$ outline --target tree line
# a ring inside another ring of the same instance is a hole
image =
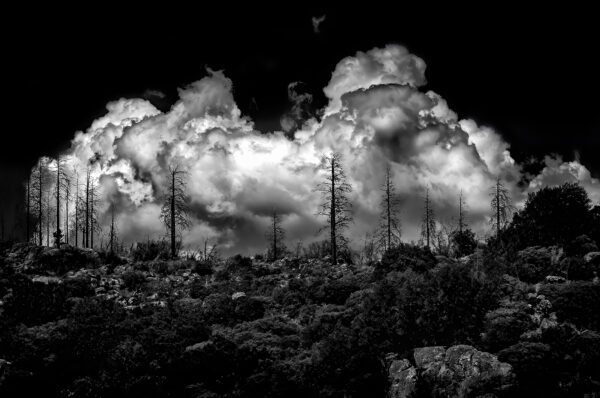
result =
[[[60,155],[57,159],[40,158],[25,183],[25,235],[26,241],[48,246],[53,245],[59,248],[63,243],[92,249],[101,230],[98,218],[99,196],[97,179],[93,177],[89,164],[83,172],[69,169]],[[326,221],[318,232],[327,232],[329,236],[328,251],[332,264],[337,264],[342,254],[348,251],[348,239],[344,233],[353,221],[351,195],[352,189],[343,167],[343,159],[340,153],[334,152],[323,157],[320,165],[324,179],[315,186],[314,191],[320,193],[321,199],[316,215],[324,217]],[[423,213],[419,245],[444,254],[466,255],[472,252],[476,245],[475,235],[467,224],[467,210],[462,190],[458,198],[458,213],[455,225],[447,225],[438,221],[432,204],[430,188],[426,186],[423,201]],[[160,216],[166,230],[171,256],[175,257],[181,247],[182,231],[190,227],[190,199],[186,192],[186,172],[177,166],[169,168],[166,190]],[[387,163],[380,191],[381,196],[379,221],[376,230],[365,238],[365,244],[372,256],[376,251],[383,252],[401,244],[400,198],[395,185],[391,166]],[[490,189],[491,224],[497,236],[505,229],[514,210],[509,192],[499,177]],[[268,242],[267,256],[273,261],[285,254],[285,232],[282,226],[282,217],[277,208],[273,208],[268,229],[265,235]],[[106,246],[112,253],[119,243],[115,217],[115,203],[109,203],[110,220]]]

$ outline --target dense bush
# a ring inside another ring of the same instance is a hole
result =
[[[549,248],[541,247],[529,247],[518,252],[514,267],[516,275],[522,281],[530,283],[536,283],[544,280],[547,275],[552,275],[556,273],[556,267],[552,260],[552,254]]]
[[[556,365],[557,359],[551,347],[546,344],[534,342],[521,342],[502,350],[497,354],[500,361],[507,362],[512,365],[516,373],[519,384],[519,396],[528,397],[532,396],[555,397],[559,396],[558,380],[556,370]]]
[[[533,323],[531,317],[531,308],[524,302],[518,302],[508,301],[503,303],[500,307],[486,314],[486,320],[482,337],[482,341],[487,351],[495,352],[501,349],[512,345],[518,343],[521,335],[533,327]]]
[[[553,311],[555,311],[560,320],[571,322],[579,327],[591,329],[596,331],[600,330],[600,303],[600,284],[590,282],[578,281],[565,284],[544,285],[540,290],[540,294],[542,294],[551,302]]]
[[[138,242],[133,249],[130,254],[131,258],[135,261],[168,260],[171,256],[170,247],[169,243],[164,240],[158,241]]]
[[[435,267],[436,263],[435,257],[427,247],[421,247],[409,244],[402,243],[396,247],[387,250],[384,254],[381,260],[376,266],[379,274],[383,274],[392,271],[399,271],[401,272],[410,269],[419,273],[423,273]]]
[[[475,235],[472,230],[468,229],[464,229],[463,231],[455,231],[451,234],[450,239],[452,250],[456,257],[461,257],[466,256],[472,254],[475,250],[477,246],[477,242],[475,238]]]
[[[122,275],[123,281],[124,286],[129,290],[134,291],[132,290],[137,290],[144,286],[146,282],[146,278],[143,272],[132,270],[126,272]]]
[[[568,183],[555,187],[545,187],[535,192],[529,194],[524,208],[515,215],[507,233],[513,241],[517,243],[520,249],[531,246],[566,245],[581,235],[593,233],[594,227],[594,216],[591,211],[590,200],[584,188],[577,184]]]
[[[240,272],[249,272],[252,267],[252,261],[249,257],[245,257],[238,254],[232,257],[227,260],[226,267],[227,271],[235,273]]]
[[[33,267],[46,272],[55,273],[61,275],[69,271],[84,268],[96,268],[99,264],[99,260],[98,256],[94,251],[87,249],[83,249],[67,245],[63,245],[60,249],[56,248],[52,248],[42,251],[39,255],[34,258]]]
[[[65,315],[70,306],[68,300],[70,292],[73,286],[66,286],[62,283],[52,282],[47,283],[35,282],[23,275],[17,274],[11,278],[8,286],[11,290],[10,294],[4,297],[5,301],[0,319],[0,323],[23,323],[30,326],[36,325],[55,320]]]

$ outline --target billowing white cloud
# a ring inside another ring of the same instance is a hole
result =
[[[461,190],[465,193],[470,225],[481,235],[488,230],[489,190],[498,176],[503,179],[518,204],[528,191],[543,185],[572,181],[580,181],[597,201],[600,185],[581,164],[548,157],[545,169],[524,189],[520,187],[521,169],[511,156],[509,146],[498,133],[469,119],[461,120],[437,93],[418,90],[425,82],[425,62],[400,46],[389,45],[345,58],[336,66],[325,92],[330,100],[321,120],[309,119],[291,137],[282,132],[258,132],[250,119],[242,115],[233,98],[231,81],[221,72],[210,71],[208,76],[179,90],[180,99],[164,114],[147,101],[139,99],[123,99],[107,104],[107,115],[96,120],[86,132],[78,132],[66,157],[70,168],[84,175],[87,166],[100,186],[102,221],[106,227],[109,202],[117,205],[119,234],[128,242],[160,237],[165,232],[159,220],[169,166],[177,165],[187,172],[187,188],[191,199],[192,227],[181,235],[185,246],[192,249],[200,248],[205,238],[214,239],[225,254],[240,252],[249,254],[264,250],[269,213],[275,208],[282,216],[289,246],[300,240],[306,243],[327,237],[315,235],[324,220],[315,215],[320,199],[313,187],[324,178],[319,167],[322,155],[337,151],[343,155],[344,167],[353,191],[351,195],[355,220],[347,234],[357,243],[377,226],[381,185],[386,164],[390,164],[402,205],[403,239],[410,241],[419,238],[424,190],[429,188],[436,213],[441,220],[450,221],[457,213],[458,196]],[[292,94],[299,95],[291,85]]]

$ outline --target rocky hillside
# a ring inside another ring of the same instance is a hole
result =
[[[432,255],[428,249],[405,245],[388,252],[378,263],[330,265],[328,259],[287,258],[272,262],[238,256],[222,261],[200,261],[193,259],[163,259],[161,254],[133,252],[122,256],[65,246],[58,249],[25,244],[5,245],[0,248],[0,396],[97,397],[424,397],[598,396],[600,388],[600,288],[597,277],[600,266],[600,253],[592,247],[567,254],[559,247],[529,247],[510,259],[485,248],[459,260]]]

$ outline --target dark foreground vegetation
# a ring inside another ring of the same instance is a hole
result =
[[[63,245],[61,249],[6,242],[0,248],[0,397],[371,397],[400,396],[527,397],[599,396],[600,384],[600,265],[598,208],[569,207],[571,218],[561,216],[565,205],[561,191],[543,191],[543,202],[531,196],[526,207],[502,233],[461,258],[436,255],[427,248],[403,244],[386,251],[381,260],[355,265],[347,258],[334,267],[328,258],[289,257],[273,261],[237,256],[225,260],[169,259],[169,246],[146,244],[123,256]]]

